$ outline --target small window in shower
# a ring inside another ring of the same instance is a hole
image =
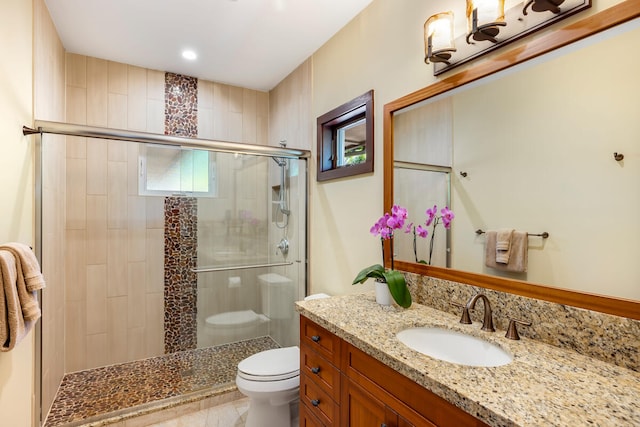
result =
[[[217,187],[215,153],[208,151],[169,146],[155,145],[149,145],[140,147],[139,168],[139,195],[158,195],[162,196],[181,195],[190,195],[202,197],[217,197]]]

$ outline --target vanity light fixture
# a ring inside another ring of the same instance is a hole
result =
[[[505,11],[505,0],[466,0],[467,33],[456,37],[454,33],[454,11],[434,14],[428,18],[424,25],[425,63],[433,63],[434,75],[445,72],[549,25],[591,7],[591,0],[525,0],[508,3],[509,9]]]
[[[523,16],[528,14],[527,10],[530,5],[533,12],[542,12],[549,11],[555,14],[557,14],[561,12],[560,6],[564,3],[564,0],[529,0],[525,5],[523,9]]]
[[[425,63],[435,62],[440,62],[448,64],[453,52],[456,52],[454,37],[454,16],[452,11],[435,14],[428,18],[424,25],[425,47]]]
[[[466,11],[468,30],[466,41],[468,44],[472,44],[470,38],[476,41],[490,41],[493,43],[498,43],[496,37],[500,31],[500,27],[506,27],[504,8],[504,0],[466,0]]]

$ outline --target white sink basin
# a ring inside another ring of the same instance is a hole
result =
[[[498,346],[476,337],[443,328],[431,327],[420,327],[402,330],[395,336],[404,344],[414,350],[434,358],[453,363],[470,366],[487,367],[503,366],[509,363],[514,359],[511,355]]]

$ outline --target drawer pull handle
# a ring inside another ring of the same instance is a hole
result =
[[[312,366],[311,371],[313,374],[318,374],[320,371],[320,367],[313,367]]]
[[[312,401],[311,399],[311,403],[314,407],[318,407],[320,403],[320,400],[318,399],[313,399]]]
[[[383,423],[382,423],[380,427],[387,427],[387,424]]]
[[[317,342],[319,342],[321,337],[318,335],[314,335],[312,336],[311,337],[312,341]]]

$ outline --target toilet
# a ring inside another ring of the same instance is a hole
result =
[[[245,427],[263,427],[270,426],[287,427],[295,425],[298,418],[300,371],[299,350],[297,346],[288,347],[262,351],[243,360],[238,364],[236,383],[239,391],[250,399]]]
[[[267,335],[269,334],[269,321],[280,321],[289,322],[293,317],[294,289],[294,283],[290,278],[274,273],[268,273],[257,276],[260,293],[260,307],[262,314],[250,309],[224,312],[206,317],[204,324],[205,339],[201,346],[211,346],[240,341]]]
[[[250,399],[246,427],[269,427],[273,426],[284,427],[297,426],[299,418],[298,414],[300,373],[300,356],[299,347],[293,346],[259,352],[241,361],[238,365],[236,384],[239,391]],[[329,297],[325,294],[316,294],[305,297],[306,300]]]

